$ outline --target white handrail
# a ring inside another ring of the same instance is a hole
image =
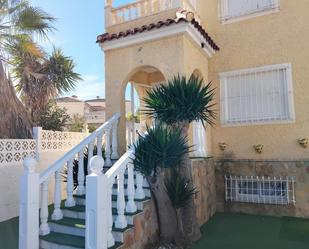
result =
[[[61,168],[68,161],[74,156],[80,152],[80,150],[86,146],[94,140],[100,133],[106,129],[111,128],[112,124],[120,118],[120,114],[118,113],[114,115],[106,122],[95,131],[87,137],[84,140],[74,147],[59,159],[55,162],[46,170],[41,173],[39,182],[40,184],[50,177],[50,176]]]
[[[119,170],[120,172],[124,166],[125,168],[130,159],[132,159],[134,151],[135,150],[131,149],[127,151],[113,166],[105,173],[108,179],[114,178],[119,174]]]

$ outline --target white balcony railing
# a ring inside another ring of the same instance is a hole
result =
[[[107,27],[110,26],[127,22],[143,17],[149,16],[155,14],[169,10],[174,9],[184,9],[189,11],[196,12],[196,0],[139,0],[139,1],[114,8],[110,6],[106,6],[105,11],[105,22]]]

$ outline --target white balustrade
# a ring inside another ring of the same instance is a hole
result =
[[[81,195],[85,194],[85,189],[84,185],[85,179],[84,162],[84,148],[82,148],[79,152],[79,154],[78,159],[79,157],[78,164],[78,184],[76,193],[77,195]]]
[[[113,223],[112,203],[112,191],[114,182],[114,178],[111,178],[109,181],[107,192],[108,193],[107,200],[107,217],[108,225],[107,223],[108,230],[107,228],[108,234],[108,247],[111,247],[115,245],[115,240],[112,233]]]
[[[122,23],[134,20],[143,17],[152,15],[161,12],[173,9],[177,9],[179,8],[187,10],[196,13],[197,6],[196,4],[196,0],[139,0],[139,1],[114,8],[109,5],[105,6],[105,10],[106,22],[106,27],[113,25]]]
[[[50,229],[48,223],[48,194],[49,178],[42,183],[41,200],[40,219],[41,219],[40,230],[40,235],[46,235],[50,233]]]
[[[25,167],[25,173],[22,179],[23,187],[27,192],[27,195],[23,194],[21,200],[21,218],[25,217],[20,223],[20,241],[26,242],[20,245],[20,249],[34,249],[38,248],[38,234],[45,235],[50,233],[48,222],[48,188],[51,177],[54,176],[55,181],[54,192],[54,209],[51,217],[54,221],[61,219],[63,215],[61,209],[61,174],[64,170],[64,166],[67,165],[67,171],[66,192],[67,198],[65,202],[66,207],[70,207],[75,205],[75,201],[73,197],[74,192],[73,165],[74,160],[78,157],[78,184],[76,192],[79,195],[86,194],[86,237],[85,248],[89,249],[100,248],[105,249],[115,245],[115,239],[112,233],[113,224],[112,191],[116,178],[117,180],[117,213],[115,221],[115,227],[120,228],[125,228],[127,223],[125,212],[133,213],[137,210],[135,199],[145,199],[145,194],[143,188],[144,177],[140,174],[136,173],[136,178],[134,178],[134,168],[132,161],[134,154],[133,148],[120,157],[115,163],[104,175],[103,170],[103,166],[111,166],[113,160],[118,158],[117,133],[117,126],[120,115],[116,114],[108,121],[59,159],[45,171],[39,175],[34,172],[34,166]],[[84,169],[84,151],[88,145],[89,167],[89,174],[86,178],[86,189],[84,185],[85,180]],[[38,195],[40,184],[41,186],[41,196],[40,227],[38,223],[39,217],[38,212],[39,210]],[[128,175],[127,189],[126,193],[128,198],[127,204],[125,200],[124,180],[126,170]],[[102,157],[100,152],[103,142],[103,134],[105,137],[105,148],[106,162]],[[98,151],[98,156],[93,156],[93,148],[96,144]],[[33,233],[28,231],[30,228],[28,224],[34,224],[31,229]],[[30,195],[30,188],[34,195]],[[29,210],[30,206],[33,210]],[[30,243],[31,246],[26,246]]]
[[[135,197],[136,199],[140,199],[140,200],[145,198],[145,193],[143,187],[144,178],[141,174],[137,172],[136,175],[136,188]]]
[[[94,141],[91,141],[88,146],[88,160],[87,167],[87,171],[90,172],[90,161],[93,156],[94,152]]]
[[[108,127],[105,131],[105,140],[106,138],[105,145],[105,158],[106,156],[105,166],[110,166],[112,165],[111,156],[111,127]]]
[[[115,227],[121,229],[126,227],[127,226],[127,222],[124,214],[125,208],[125,204],[124,185],[124,172],[126,168],[122,168],[124,169],[120,170],[117,176],[117,188],[118,186],[117,193],[117,210],[118,214],[115,223]]]
[[[73,175],[73,159],[70,159],[67,163],[67,198],[65,202],[65,206],[67,207],[71,207],[75,206],[75,201],[73,197],[74,186]]]
[[[55,172],[55,183],[54,200],[54,210],[52,215],[52,219],[55,220],[59,220],[63,218],[63,215],[61,209],[60,210],[61,204],[61,171],[59,170]]]
[[[127,166],[128,177],[127,190],[128,201],[126,207],[126,212],[131,213],[133,213],[137,211],[137,207],[134,201],[135,193],[134,175],[134,166],[132,161],[131,159]]]
[[[118,143],[117,139],[118,139],[117,133],[118,121],[117,121],[113,124],[112,133],[112,152],[111,159],[115,160],[119,158],[118,151]]]

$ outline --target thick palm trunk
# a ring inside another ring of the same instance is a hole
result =
[[[183,238],[179,230],[176,211],[172,205],[172,204],[165,188],[164,180],[165,176],[164,171],[165,170],[159,169],[155,177],[147,177],[148,182],[151,188],[152,193],[155,200],[157,212],[159,228],[160,239],[162,242],[173,243],[177,244],[182,242]]]
[[[201,232],[197,221],[196,214],[196,208],[193,197],[191,199],[186,206],[182,208],[179,212],[180,215],[181,213],[182,223],[182,232],[185,236],[188,241],[196,241],[200,239],[201,237]],[[180,174],[186,181],[191,189],[194,188],[194,184],[192,174],[191,163],[190,158],[188,153],[186,153],[183,157],[182,163],[180,169]],[[190,122],[183,122],[179,123],[174,125],[174,126],[180,129],[184,137],[188,137],[189,123]]]
[[[31,129],[32,125],[28,113],[23,105],[17,97],[13,86],[11,80],[7,76],[4,70],[3,64],[0,60],[0,139],[12,139],[31,138]]]

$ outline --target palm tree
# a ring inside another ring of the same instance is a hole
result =
[[[14,66],[12,71],[15,78],[17,80],[16,89],[20,95],[27,109],[31,116],[32,121],[36,124],[39,115],[44,109],[50,100],[58,95],[71,90],[75,87],[75,83],[79,80],[81,80],[80,75],[74,72],[75,65],[73,61],[70,57],[66,57],[61,50],[55,48],[50,56],[45,53],[37,46],[30,46],[31,50],[28,49],[28,44],[33,44],[28,38],[15,41],[7,47],[11,55],[10,64]]]
[[[205,127],[206,124],[213,125],[215,119],[214,102],[213,104],[215,90],[212,87],[211,83],[205,84],[203,83],[203,79],[193,76],[187,79],[178,75],[173,78],[164,85],[163,84],[147,93],[147,97],[144,98],[145,106],[144,114],[151,118],[155,118],[164,123],[170,126],[181,130],[183,136],[187,138],[189,126],[192,121],[201,121]],[[183,209],[182,223],[187,240],[194,241],[198,240],[201,236],[199,228],[196,219],[196,209],[192,198]],[[184,154],[179,172],[181,176],[187,182],[190,189],[194,189],[190,159],[188,154]]]
[[[53,29],[53,23],[55,19],[39,8],[36,8],[29,5],[28,1],[6,0],[1,0],[0,3],[0,80],[0,133],[0,138],[29,138],[31,135],[31,129],[32,123],[27,111],[16,95],[12,80],[8,71],[8,61],[9,53],[8,48],[11,43],[24,39],[29,36],[28,47],[27,45],[28,51],[37,51],[33,43],[30,38],[33,35],[37,35],[41,37],[46,37],[47,33]]]

